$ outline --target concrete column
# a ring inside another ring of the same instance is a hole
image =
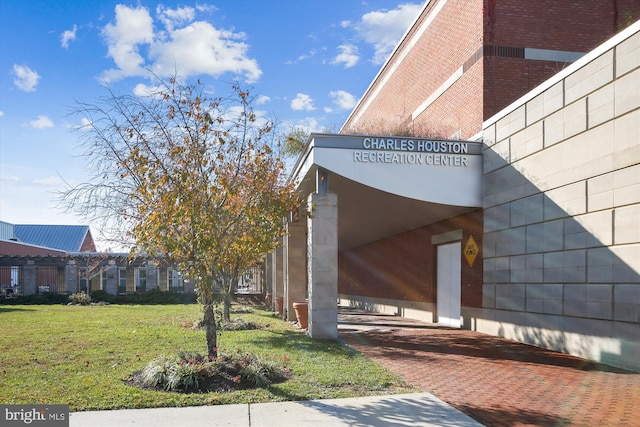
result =
[[[109,294],[113,295],[117,295],[118,291],[118,268],[114,260],[110,260],[107,266],[105,266],[106,272],[106,283],[104,291]]]
[[[271,252],[266,254],[265,259],[265,273],[264,282],[265,304],[267,308],[271,307],[273,303],[273,294],[275,278],[275,252]]]
[[[276,298],[283,298],[284,294],[284,255],[284,248],[282,247],[276,248],[275,257],[276,266],[275,271],[275,288],[273,294],[273,303],[274,311],[276,308]]]
[[[78,285],[79,287],[78,278],[78,269],[75,261],[72,260],[67,263],[65,267],[65,273],[66,291],[70,294],[74,294],[78,292]]]
[[[289,222],[287,225],[286,244],[287,252],[287,261],[286,282],[287,288],[285,294],[285,306],[287,309],[287,320],[292,321],[296,321],[296,315],[293,306],[293,302],[303,302],[307,297],[306,256],[306,223],[299,220],[296,222]]]
[[[22,283],[22,291],[23,295],[32,295],[38,292],[36,285],[36,266],[32,260],[28,260],[26,265],[23,266]]]
[[[309,325],[308,332],[311,337],[317,339],[337,339],[338,335],[337,326],[337,291],[338,273],[337,262],[338,258],[337,219],[337,194],[309,194],[307,207],[309,213],[307,239],[307,259],[309,298]]]

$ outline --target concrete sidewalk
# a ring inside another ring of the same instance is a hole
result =
[[[297,427],[314,426],[332,427],[345,426],[450,426],[474,427],[482,425],[435,397],[429,393],[410,394],[355,398],[303,401],[173,408],[138,409],[103,411],[75,412],[70,414],[70,427],[108,427],[131,426],[177,427],[190,426],[235,426],[268,427],[293,426]]]

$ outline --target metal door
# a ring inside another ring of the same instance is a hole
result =
[[[449,326],[456,327],[461,327],[460,313],[461,309],[461,242],[453,242],[437,246],[437,305],[438,323]]]

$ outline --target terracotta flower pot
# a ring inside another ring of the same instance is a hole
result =
[[[276,297],[276,311],[279,315],[283,315],[283,306],[284,298],[282,297]]]
[[[308,325],[308,302],[294,302],[293,305],[299,325],[303,329],[307,329]]]

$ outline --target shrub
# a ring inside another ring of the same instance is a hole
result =
[[[265,326],[256,322],[246,320],[242,318],[238,318],[224,324],[222,330],[229,331],[252,330],[265,328]]]
[[[80,305],[89,305],[93,299],[83,291],[82,292],[76,293],[69,296],[69,301],[71,304]]]
[[[193,293],[184,293],[172,291],[162,291],[156,289],[141,293],[136,293],[121,295],[111,295],[102,290],[92,292],[91,295],[94,300],[107,302],[111,304],[156,304],[160,305],[171,304],[191,304],[197,302],[197,296]]]
[[[230,309],[231,313],[240,314],[249,314],[254,313],[254,310],[253,309],[249,307],[241,306],[242,307],[232,308]]]
[[[8,305],[42,305],[63,304],[67,304],[69,301],[68,295],[64,294],[50,293],[40,293],[42,294],[22,295],[11,298],[0,298],[0,303]]]
[[[94,301],[112,303],[114,303],[116,299],[115,295],[108,294],[106,291],[102,290],[98,290],[96,291],[92,291],[90,294],[91,299]]]

